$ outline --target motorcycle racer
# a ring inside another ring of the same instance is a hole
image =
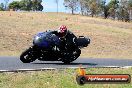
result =
[[[41,61],[61,61],[66,64],[70,64],[69,63],[74,61],[75,60],[80,56],[81,52],[81,48],[87,47],[90,43],[90,39],[83,36],[76,37],[72,32],[68,30],[66,26],[62,25],[63,26],[60,26],[58,30],[42,32],[36,34],[33,39],[33,45],[31,46],[20,55],[20,60],[24,63],[29,63],[35,61],[37,59]]]
[[[69,31],[65,25],[61,25],[58,29],[57,31],[53,31],[52,33],[60,37],[58,38],[61,40],[61,44],[60,49],[62,51],[68,50],[69,51],[73,51],[76,47],[76,42],[77,38],[76,37],[73,33]]]

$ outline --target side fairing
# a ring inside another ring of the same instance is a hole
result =
[[[59,45],[60,43],[59,37],[55,35],[50,32],[43,32],[39,33],[35,35],[33,40],[33,44],[39,46],[40,47],[49,48],[56,45]]]

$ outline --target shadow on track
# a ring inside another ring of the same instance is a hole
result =
[[[33,64],[45,64],[49,65],[47,64],[52,65],[71,65],[75,66],[78,65],[76,66],[80,65],[84,65],[95,66],[99,64],[91,63],[72,63],[68,64],[60,63],[30,63]]]

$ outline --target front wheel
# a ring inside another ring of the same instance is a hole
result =
[[[36,59],[34,56],[32,48],[30,48],[28,49],[21,54],[20,56],[20,60],[24,63],[29,63],[35,61]]]

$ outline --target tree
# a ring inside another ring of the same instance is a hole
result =
[[[4,0],[5,2],[5,10],[7,10],[9,0]]]
[[[42,1],[43,0],[32,0],[32,6],[31,7],[33,11],[42,11],[43,10],[43,6],[41,5]]]
[[[80,9],[82,15],[87,15],[87,10],[88,4],[88,0],[78,0],[78,2]]]
[[[101,4],[101,0],[89,0],[89,6],[92,18],[95,14],[96,16],[101,10],[101,6],[100,8]]]
[[[83,0],[79,0],[80,8],[82,16],[83,14],[84,16],[85,6],[85,1]]]
[[[0,11],[4,11],[4,4],[2,2],[0,5]]]
[[[70,9],[72,13],[73,15],[76,10],[77,10],[78,6],[78,0],[64,0],[64,5],[65,7]]]
[[[20,9],[19,2],[20,1],[14,1],[9,4],[9,9],[13,9],[13,11],[16,11]]]
[[[43,10],[43,6],[41,5],[42,1],[43,0],[22,0],[20,1],[14,1],[9,4],[9,8],[14,10],[18,10],[31,11],[31,10],[34,11],[42,11]]]
[[[129,15],[128,10],[127,10],[123,7],[119,7],[119,9],[117,13],[118,14],[117,18],[118,16],[118,20],[127,21],[129,21]]]
[[[132,0],[129,0],[128,2],[128,6],[130,18],[131,21],[132,19]]]
[[[87,14],[89,11],[89,0],[79,0],[80,10],[82,15],[89,15]]]
[[[105,19],[108,18],[108,17],[110,13],[109,12],[109,8],[107,4],[106,5],[106,0],[102,0],[100,6],[103,13],[103,15]]]
[[[94,15],[95,13],[96,15],[97,5],[96,0],[90,0],[89,2],[89,6],[91,11],[92,18]]]
[[[129,0],[128,2],[128,6],[132,11],[132,0]]]
[[[55,0],[55,2],[57,6],[57,14],[58,12],[58,8],[59,0]]]
[[[128,5],[127,0],[121,0],[119,4],[119,9],[118,7],[117,14],[118,20],[126,21],[124,20],[129,19],[128,9]]]
[[[117,0],[112,0],[108,3],[109,11],[109,12],[112,18],[113,17],[115,20],[117,9],[119,6],[119,1]]]
[[[20,10],[30,11],[32,6],[32,1],[30,0],[21,0],[19,4],[20,8]]]
[[[79,0],[80,8],[82,15],[85,15],[83,14],[87,15],[91,14],[92,18],[94,15],[98,15],[101,14],[101,10],[102,0]]]

